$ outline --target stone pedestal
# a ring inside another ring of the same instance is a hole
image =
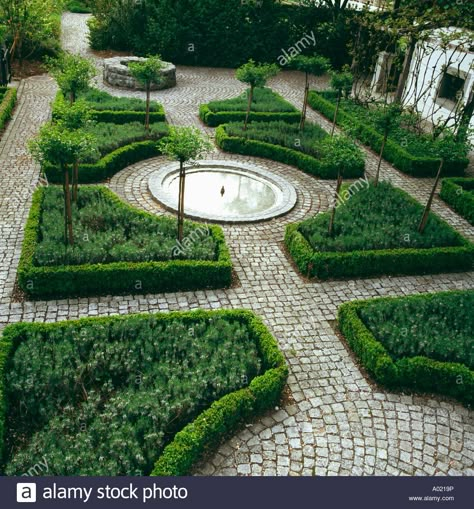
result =
[[[104,69],[103,74],[104,82],[110,85],[118,87],[139,90],[144,90],[144,87],[132,77],[128,65],[132,62],[139,62],[146,61],[146,58],[130,56],[131,57],[115,57],[104,60]],[[160,90],[170,88],[176,86],[176,66],[168,62],[164,62],[164,67],[161,72],[163,78],[160,84],[156,85],[152,85],[151,90]]]

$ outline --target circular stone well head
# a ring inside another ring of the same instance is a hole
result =
[[[131,75],[129,65],[132,62],[142,62],[147,60],[146,58],[133,56],[127,57],[116,57],[105,59],[104,63],[103,78],[106,83],[113,86],[138,90],[144,90],[144,86],[135,80]],[[151,86],[151,90],[160,90],[170,88],[176,86],[176,66],[169,62],[163,62],[163,68],[160,72],[162,80],[159,84],[155,84]]]
[[[184,208],[186,217],[214,222],[233,223],[258,222],[280,216],[292,210],[296,203],[297,197],[295,188],[284,179],[256,165],[234,161],[204,160],[197,165],[186,168]],[[178,211],[179,175],[179,162],[166,165],[152,174],[148,182],[148,188],[153,197],[168,210]]]

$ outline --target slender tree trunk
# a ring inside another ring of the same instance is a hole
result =
[[[421,220],[418,229],[419,233],[423,233],[427,223],[432,204],[435,194],[438,183],[440,179],[444,163],[444,157],[440,163],[434,184],[432,189],[426,206]]]
[[[300,123],[300,127],[299,125],[300,130],[304,130],[306,117],[307,113],[308,98],[309,90],[309,75],[307,71],[305,74],[305,83],[304,98],[302,111]]]
[[[146,107],[145,124],[145,128],[147,135],[149,134],[150,126],[150,98],[151,84],[147,82],[146,89]]]
[[[74,245],[73,229],[72,224],[72,217],[71,198],[69,180],[69,169],[67,165],[64,165],[63,169],[64,183],[63,187],[64,191],[65,213],[65,243],[70,245]]]
[[[253,99],[254,87],[255,86],[251,85],[249,91],[249,95],[247,111],[245,120],[244,125],[244,129],[242,130],[246,131],[247,129],[248,122],[251,109],[252,101]]]
[[[73,169],[73,202],[77,204],[78,188],[78,183],[79,165],[79,161],[75,161]]]
[[[375,179],[374,184],[375,187],[377,187],[379,181],[379,177],[381,165],[383,157],[384,150],[388,135],[388,131],[385,129],[381,148],[380,152],[377,166]]]
[[[340,104],[341,98],[341,91],[338,91],[338,95],[337,100],[335,112],[334,114],[332,127],[330,135],[332,137],[334,134],[336,124],[337,120],[338,112]]]
[[[474,113],[474,89],[472,89],[469,96],[467,101],[463,108],[461,117],[458,128],[456,134],[456,141],[463,141],[466,137],[468,129],[469,129],[470,121]]]
[[[76,99],[76,95],[74,91],[71,91],[70,94],[70,105],[74,104],[74,103]]]
[[[181,242],[183,241],[184,213],[184,203],[185,181],[185,174],[184,163],[180,161],[179,185],[178,213],[178,241]]]
[[[339,169],[336,188],[334,199],[334,202],[331,214],[328,232],[331,237],[333,234],[334,225],[335,217],[337,206],[337,202],[342,183],[342,179],[343,177],[341,172]]]
[[[401,103],[404,91],[407,81],[412,60],[413,60],[414,51],[416,46],[416,40],[413,36],[410,40],[409,46],[405,55],[402,71],[399,78],[396,91],[394,98],[395,102]]]

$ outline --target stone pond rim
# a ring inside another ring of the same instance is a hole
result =
[[[142,62],[147,60],[146,58],[133,56],[125,57],[118,57],[109,58],[104,60],[104,67],[103,74],[104,82],[112,86],[137,90],[144,90],[144,86],[137,82],[131,75],[128,65],[132,62]],[[169,62],[163,62],[164,66],[161,72],[163,80],[159,85],[152,85],[151,90],[161,90],[171,88],[176,86],[176,66]]]

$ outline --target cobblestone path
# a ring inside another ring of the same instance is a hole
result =
[[[290,366],[289,386],[292,401],[253,423],[221,446],[219,451],[196,469],[196,474],[205,475],[474,475],[474,414],[460,405],[443,399],[387,393],[367,381],[333,327],[338,305],[349,300],[380,296],[393,296],[474,287],[474,273],[403,277],[390,277],[328,282],[306,282],[299,276],[286,256],[282,244],[285,225],[326,209],[334,184],[313,178],[291,167],[271,161],[215,152],[208,158],[250,160],[288,179],[298,190],[298,204],[289,215],[264,223],[223,227],[240,283],[235,288],[224,290],[16,303],[11,298],[23,227],[38,170],[26,155],[25,142],[48,116],[48,103],[54,93],[54,85],[47,77],[23,81],[20,91],[20,103],[0,145],[2,255],[0,273],[3,286],[0,308],[0,323],[20,321],[52,321],[78,317],[187,309],[248,308],[260,315],[278,340]],[[243,89],[231,70],[178,67],[178,87],[153,94],[165,107],[169,121],[176,124],[201,126],[197,116],[198,105],[211,99],[233,97]],[[115,176],[109,184],[114,191],[132,204],[158,214],[166,213],[147,195],[146,178],[162,161],[161,157],[130,166]],[[63,46],[88,55],[86,16],[66,14],[63,19]],[[421,200],[427,197],[431,181],[409,178],[385,163],[382,168],[382,175]],[[280,74],[270,85],[297,106],[301,105],[302,79],[297,73],[286,72]],[[438,199],[433,207],[437,213],[467,236],[474,239],[474,229]],[[96,84],[117,95],[137,95],[132,92],[114,90],[104,87],[99,76]],[[373,174],[375,156],[368,151],[368,173]],[[314,112],[309,112],[310,119],[327,126],[327,122]],[[102,60],[94,56],[99,69]],[[314,86],[324,86],[319,79]]]

